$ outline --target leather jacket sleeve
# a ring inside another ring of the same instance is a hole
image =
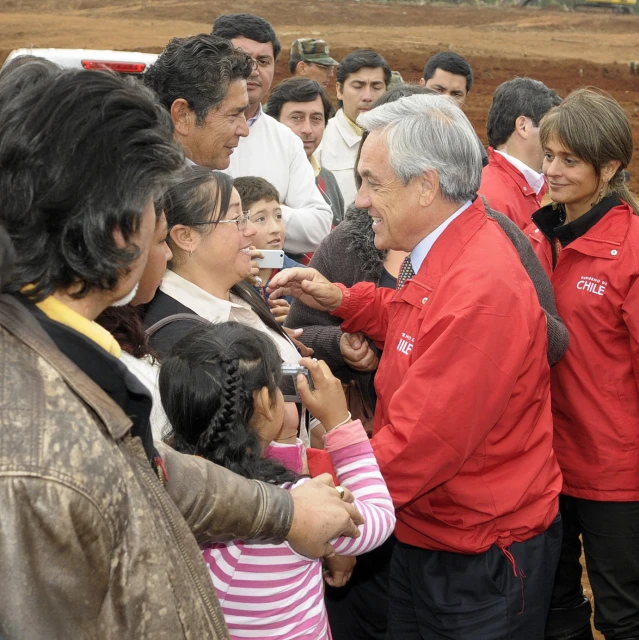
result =
[[[155,446],[164,460],[168,477],[166,489],[188,524],[198,543],[222,542],[237,539],[275,543],[281,543],[289,533],[293,520],[293,501],[289,492],[278,487],[254,480],[248,480],[220,466],[199,457],[179,453],[164,443],[156,442]]]
[[[5,476],[0,479],[0,502],[3,511],[0,520],[0,573],[2,580],[0,599],[0,637],[10,640],[28,638],[93,638],[101,635],[98,626],[99,615],[109,586],[113,532],[92,501],[81,492],[59,480],[39,477]]]

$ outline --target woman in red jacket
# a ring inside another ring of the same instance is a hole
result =
[[[552,370],[552,400],[554,424],[554,448],[565,479],[560,504],[564,528],[562,552],[555,582],[546,638],[593,640],[590,624],[591,607],[581,588],[581,537],[595,601],[595,625],[608,640],[639,638],[639,208],[625,185],[622,172],[629,164],[633,149],[632,132],[627,116],[614,98],[588,88],[572,92],[561,105],[552,109],[541,122],[540,137],[544,151],[544,169],[553,203],[535,212],[528,235],[553,284],[558,310],[572,336],[567,354]]]

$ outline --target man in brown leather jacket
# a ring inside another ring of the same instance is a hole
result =
[[[118,361],[119,344],[93,321],[105,307],[130,300],[146,262],[155,224],[154,200],[185,161],[173,141],[170,119],[145,90],[102,72],[73,71],[57,73],[8,93],[0,80],[0,225],[5,225],[14,250],[7,246],[7,236],[0,233],[0,576],[0,638],[194,638],[228,638],[227,629],[197,542],[243,538],[278,543],[287,538],[300,553],[319,556],[332,552],[328,540],[342,533],[356,535],[360,517],[327,483],[308,483],[297,493],[243,478],[201,459],[181,455],[151,440],[148,422],[150,399],[135,377]],[[15,265],[8,275],[13,252]]]

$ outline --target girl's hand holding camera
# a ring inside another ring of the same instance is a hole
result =
[[[297,378],[297,391],[304,404],[313,416],[319,420],[327,431],[345,422],[349,417],[346,399],[342,387],[342,382],[332,374],[327,364],[323,361],[318,361],[308,358],[302,358],[298,364],[307,368],[314,382],[314,390],[310,389],[306,377],[300,374]]]

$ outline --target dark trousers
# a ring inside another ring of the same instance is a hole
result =
[[[544,636],[544,625],[550,603],[550,596],[561,546],[561,519],[559,515],[546,531],[522,543],[513,543],[506,553],[494,545],[482,555],[470,555],[421,549],[400,543],[396,544],[391,565],[389,600],[389,621],[387,640],[542,640]]]
[[[581,582],[582,568],[579,560],[583,545],[588,575],[595,599],[595,627],[609,640],[624,640],[639,639],[639,502],[601,502],[579,499],[561,495],[560,506],[564,528],[563,543],[553,591],[545,638],[567,640],[593,640],[590,623],[591,606],[584,596]]]
[[[335,588],[325,584],[325,602],[333,640],[385,640],[387,625],[389,580],[391,559],[396,540],[392,535],[382,546],[358,557],[351,579],[344,587]]]

